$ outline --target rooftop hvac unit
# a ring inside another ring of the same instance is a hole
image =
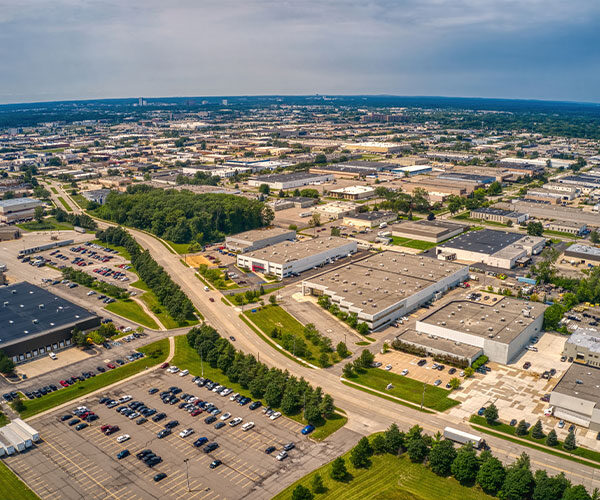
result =
[[[362,295],[362,291],[360,290],[358,290],[357,293],[358,295]]]
[[[362,301],[362,304],[365,305],[367,304],[367,301]]]
[[[343,289],[343,292],[346,293],[348,292],[348,289]]]
[[[441,324],[442,326],[446,326],[446,322],[444,321],[442,321]]]
[[[488,337],[488,338],[492,338],[495,336],[493,334],[489,334]]]
[[[369,298],[368,301],[371,302],[374,300],[371,298]]]
[[[38,306],[40,310],[45,308],[45,305],[43,304],[39,304],[39,306]]]
[[[32,323],[37,324],[39,323],[38,319],[34,319],[33,318]]]
[[[507,320],[503,317],[501,317],[500,320],[501,322],[505,322]]]
[[[8,304],[9,306],[9,301],[5,301],[4,300],[3,305],[5,308]]]
[[[16,294],[17,292],[18,291],[14,289],[10,292],[12,292],[12,294]]]
[[[489,332],[493,331],[493,327],[488,327],[488,331],[491,331]]]

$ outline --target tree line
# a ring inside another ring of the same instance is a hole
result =
[[[462,485],[468,487],[478,487],[486,493],[497,497],[502,500],[590,500],[599,496],[596,489],[591,496],[582,485],[572,485],[563,472],[551,477],[545,470],[532,471],[529,456],[523,452],[516,461],[506,466],[489,451],[484,449],[479,455],[470,443],[456,449],[452,441],[443,438],[439,431],[434,437],[424,434],[421,426],[415,425],[406,433],[400,431],[395,423],[385,431],[370,438],[363,437],[351,451],[348,460],[354,469],[369,469],[375,456],[390,454],[394,456],[406,455],[413,463],[424,464],[434,473],[442,477],[453,477]],[[316,474],[312,479],[310,489],[300,484],[293,491],[292,500],[309,500],[326,491],[320,475]],[[338,457],[329,465],[329,475],[335,481],[346,482],[354,480],[343,457]]]
[[[78,226],[89,230],[93,230],[97,229],[97,224],[90,216],[86,214],[82,214],[68,213],[64,210],[60,208],[53,209],[53,214],[57,222],[68,222],[74,226]]]
[[[128,251],[131,257],[131,262],[137,273],[156,296],[159,302],[167,311],[175,321],[182,323],[194,314],[194,306],[179,286],[173,281],[168,273],[153,259],[148,250],[143,250],[133,237],[125,229],[118,227],[110,227],[105,230],[96,233],[96,237],[101,241],[123,247]]]
[[[273,408],[279,408],[284,415],[296,415],[303,411],[304,418],[312,425],[322,425],[326,419],[333,417],[335,409],[333,397],[323,393],[320,387],[314,388],[303,378],[299,379],[288,372],[275,368],[271,368],[260,362],[251,354],[246,354],[235,349],[233,345],[226,339],[220,336],[214,328],[204,325],[192,328],[187,335],[188,345],[196,350],[203,360],[224,373],[232,383],[239,383],[243,389],[247,389],[253,398],[265,400],[266,404]]]
[[[176,180],[177,185],[206,185],[217,186],[220,181],[220,177],[211,175],[207,173],[199,171],[192,176],[188,176],[181,174],[177,175]]]
[[[126,299],[129,295],[126,289],[117,286],[112,284],[97,280],[92,276],[80,270],[69,267],[62,268],[63,277],[71,281],[87,287],[95,289],[106,295],[119,299]]]
[[[221,240],[226,235],[254,229],[268,225],[272,222],[274,215],[271,209],[259,201],[229,194],[196,194],[186,190],[168,190],[158,189],[145,185],[128,186],[126,193],[110,192],[105,203],[94,211],[100,217],[121,224],[149,231],[158,236],[177,243],[188,243],[192,242],[203,243]]]

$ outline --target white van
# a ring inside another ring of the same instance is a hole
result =
[[[54,352],[50,352],[48,353],[49,357],[53,360],[56,360],[57,358],[56,354]]]

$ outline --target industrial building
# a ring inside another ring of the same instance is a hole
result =
[[[530,342],[532,338],[541,332],[543,323],[543,314],[546,306],[536,302],[527,302],[512,298],[504,297],[494,302],[478,302],[467,300],[453,300],[416,322],[416,330],[431,336],[481,348],[486,356],[492,361],[508,365]]]
[[[0,349],[16,363],[28,360],[53,350],[57,350],[71,345],[71,336],[74,329],[84,331],[100,326],[100,317],[93,313],[65,299],[58,297],[47,290],[26,282],[22,282],[0,288],[0,322],[3,326],[0,344]]]
[[[32,219],[34,216],[35,208],[43,205],[43,203],[37,199],[27,198],[16,198],[5,200],[0,200],[0,222],[11,223]]]
[[[426,257],[393,252],[381,252],[343,267],[301,282],[303,295],[325,295],[344,312],[357,314],[359,322],[365,322],[372,331],[385,326],[416,309],[436,296],[468,279],[468,267],[450,262],[442,262]]]
[[[517,200],[513,200],[512,203],[497,203],[493,207],[518,211],[528,214],[530,218],[545,220],[556,222],[562,221],[580,223],[586,224],[589,228],[600,227],[600,221],[597,214],[569,207],[540,202]]]
[[[545,245],[546,239],[542,237],[528,236],[513,232],[485,229],[477,231],[471,231],[458,236],[447,242],[440,245],[436,249],[436,254],[440,260],[451,260],[455,259],[468,262],[479,262],[494,267],[505,269],[511,269],[518,264],[524,264],[529,261],[531,255],[536,255],[542,251]]]
[[[544,229],[565,233],[572,234],[578,236],[584,235],[587,231],[587,226],[585,223],[569,221],[553,221],[548,223],[544,224]]]
[[[84,198],[89,201],[102,205],[106,202],[106,197],[110,194],[111,190],[109,189],[98,189],[96,190],[84,191],[81,193]]]
[[[371,211],[369,212],[365,212],[344,216],[342,223],[344,225],[362,228],[370,228],[379,226],[382,224],[397,220],[397,213],[392,211]]]
[[[391,230],[392,236],[415,239],[428,242],[439,243],[462,233],[467,228],[464,225],[437,219],[431,220],[424,219],[417,221],[407,221],[392,225],[389,229]]]
[[[590,328],[577,328],[566,340],[563,351],[563,355],[577,362],[597,367],[600,367],[600,331]]]
[[[578,243],[575,243],[567,248],[564,253],[565,257],[572,257],[583,260],[588,261],[600,262],[600,248],[595,247]]]
[[[265,274],[272,274],[280,278],[292,276],[313,268],[327,264],[341,258],[351,255],[357,251],[357,242],[337,237],[329,236],[320,238],[308,239],[297,242],[283,242],[261,249],[237,255],[237,267],[244,267]]]
[[[316,174],[305,172],[295,172],[293,173],[275,174],[255,177],[248,180],[248,185],[255,187],[265,184],[272,190],[281,190],[294,189],[313,184],[329,182],[334,180],[334,176],[331,174]]]
[[[396,336],[395,340],[407,346],[424,350],[429,355],[436,356],[434,355],[451,356],[461,361],[463,360],[467,362],[469,366],[480,356],[483,354],[483,348],[439,337],[414,330],[409,329]]]
[[[391,171],[395,174],[406,176],[413,176],[421,174],[424,174],[432,172],[432,166],[428,165],[413,165],[409,166],[406,166],[395,168]]]
[[[350,200],[361,200],[371,198],[375,195],[375,188],[368,186],[357,185],[355,186],[350,186],[332,190],[327,193],[332,197]]]
[[[484,207],[472,210],[469,217],[484,220],[498,222],[504,224],[511,222],[513,224],[520,224],[525,222],[528,218],[528,214],[519,212],[495,208]]]
[[[372,142],[352,143],[346,143],[343,148],[352,151],[360,151],[380,153],[395,153],[404,151],[412,147],[409,145],[404,145],[396,143],[378,142],[370,141]]]
[[[550,403],[554,408],[554,417],[585,427],[589,427],[592,431],[600,431],[600,369],[587,365],[573,363],[564,374],[551,393],[550,398]]]
[[[316,206],[314,210],[317,213],[321,216],[330,220],[337,220],[342,218],[348,215],[355,214],[357,207],[354,203],[345,201],[336,201]]]
[[[353,166],[345,164],[337,164],[335,165],[327,165],[311,167],[309,171],[315,174],[333,174],[336,178],[345,179],[355,179],[377,174],[377,169]]]
[[[17,239],[22,235],[20,229],[14,226],[0,226],[0,241],[5,241]]]
[[[438,176],[439,179],[459,181],[472,184],[479,185],[483,185],[492,183],[496,180],[495,176],[487,175],[483,175],[473,174],[458,172],[446,172]]]
[[[253,230],[226,237],[225,245],[228,250],[244,253],[256,250],[288,240],[294,240],[296,236],[295,230],[290,230],[274,227],[275,228]]]
[[[40,441],[40,433],[20,418],[16,418],[6,425],[0,428],[0,456],[14,454],[16,450],[22,452],[34,445],[32,444]]]

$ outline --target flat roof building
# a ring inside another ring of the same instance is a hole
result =
[[[348,215],[344,216],[342,223],[344,225],[365,228],[370,228],[379,226],[384,223],[388,223],[397,219],[397,213],[390,211],[371,211],[367,212],[357,213],[353,215]]]
[[[424,350],[429,355],[438,355],[447,356],[466,361],[470,367],[474,360],[483,354],[483,348],[459,342],[454,341],[417,331],[409,329],[398,335],[395,340],[401,344]]]
[[[389,229],[391,230],[392,236],[415,239],[429,242],[438,243],[460,234],[467,228],[464,225],[437,219],[431,220],[424,219],[417,221],[407,221],[392,225]]]
[[[228,250],[244,253],[260,249],[287,240],[294,240],[297,233],[293,230],[288,230],[276,227],[273,228],[252,230],[226,237],[225,244]]]
[[[35,208],[44,204],[37,199],[27,198],[16,198],[5,200],[0,200],[0,222],[9,223],[32,219],[34,216]]]
[[[524,222],[528,219],[528,214],[519,212],[487,207],[483,207],[477,209],[471,210],[470,214],[471,218],[474,218],[502,223],[506,225],[509,221],[514,224],[520,224]]]
[[[375,195],[375,191],[374,187],[357,185],[355,186],[350,186],[332,190],[328,192],[330,196],[337,198],[345,199],[350,200],[359,200],[371,198]]]
[[[564,374],[553,390],[550,397],[550,405],[554,406],[554,417],[568,421],[584,427],[588,427],[594,431],[600,431],[600,369],[587,365],[573,363]]]
[[[359,322],[365,322],[371,330],[376,330],[411,312],[436,296],[468,279],[468,267],[450,262],[441,262],[427,257],[387,251],[371,255],[366,258],[302,282],[302,290],[304,295],[326,296],[344,312],[357,314]]]
[[[295,189],[300,187],[318,183],[330,182],[334,180],[333,174],[315,174],[307,172],[292,172],[294,173],[275,174],[255,177],[248,180],[248,185],[251,186],[258,187],[263,184],[268,185],[270,189],[277,190]]]
[[[0,322],[3,326],[0,343],[0,348],[16,363],[30,359],[52,350],[56,350],[71,345],[71,333],[74,328],[83,331],[100,326],[100,317],[93,313],[65,299],[58,297],[47,290],[26,282],[22,282],[0,288]]]
[[[257,250],[237,256],[237,267],[244,267],[265,274],[272,274],[280,278],[292,276],[313,268],[327,264],[341,258],[351,255],[357,251],[357,243],[354,241],[332,236],[301,240],[297,242],[282,242]]]
[[[333,165],[327,165],[311,167],[310,169],[310,173],[321,174],[333,174],[336,178],[353,179],[377,174],[377,170],[373,168],[369,168],[359,167],[342,164],[337,164]]]
[[[495,176],[480,175],[458,172],[446,172],[438,176],[439,179],[459,181],[473,184],[478,185],[483,185],[492,183],[496,180]]]
[[[563,351],[563,355],[573,359],[576,362],[597,367],[600,367],[600,332],[592,328],[577,328],[566,340]]]
[[[335,201],[323,205],[319,205],[314,208],[314,211],[325,218],[329,220],[337,220],[351,214],[355,214],[357,207],[358,206],[353,203],[345,201]]]
[[[600,248],[595,247],[578,243],[575,243],[567,248],[564,253],[565,256],[578,258],[579,259],[600,262]]]
[[[481,348],[491,361],[509,364],[542,329],[545,305],[535,302],[527,302],[512,298],[504,297],[492,304],[467,300],[453,300],[416,322],[416,329],[429,335]]]
[[[98,190],[85,191],[81,193],[84,198],[89,201],[94,202],[100,205],[104,204],[108,195],[111,193],[110,189],[96,189]]]

